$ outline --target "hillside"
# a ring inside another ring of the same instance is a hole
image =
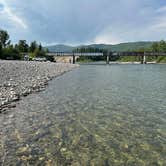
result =
[[[152,42],[134,42],[132,43],[123,43],[115,45],[112,45],[112,51],[129,51],[136,50],[142,48],[147,48],[152,47],[150,46],[154,43]]]
[[[152,44],[154,42],[132,42],[128,43],[122,43],[114,45],[106,44],[95,44],[87,45],[75,46],[75,47],[67,45],[61,45],[47,46],[48,50],[51,52],[72,52],[74,49],[82,47],[88,48],[89,47],[104,49],[106,49],[114,51],[130,51],[142,48],[149,48]]]
[[[66,45],[60,44],[57,45],[44,47],[47,48],[48,48],[49,52],[73,52],[71,51],[75,48],[74,47]]]

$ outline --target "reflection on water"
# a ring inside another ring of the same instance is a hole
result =
[[[166,165],[166,76],[166,65],[112,65],[108,66],[104,65],[85,65],[51,81],[46,91],[31,95],[25,98],[17,104],[17,108],[11,110],[5,114],[0,115],[0,165],[92,165],[119,166],[123,165],[136,166],[161,166]]]

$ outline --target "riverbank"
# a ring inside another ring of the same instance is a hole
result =
[[[142,63],[137,61],[129,62],[131,61],[126,62],[116,61],[114,62],[110,62],[110,64],[140,64]],[[151,62],[146,62],[146,64],[157,64],[157,62],[155,61]]]
[[[158,57],[147,56],[146,59],[147,62],[155,62],[159,64],[162,63],[166,63],[166,57],[164,56],[156,56]],[[128,56],[124,57],[122,57],[117,61],[124,62],[131,62],[140,61],[140,57]]]
[[[6,109],[11,107],[15,107],[15,104],[12,104],[13,101],[15,101],[19,100],[22,96],[26,96],[31,93],[39,91],[44,90],[49,80],[64,73],[65,72],[69,71],[76,67],[78,67],[78,65],[68,64],[62,63],[40,62],[20,61],[8,61],[0,60],[0,113],[5,111]]]

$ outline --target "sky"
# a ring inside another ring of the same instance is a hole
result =
[[[154,41],[164,39],[166,39],[166,0],[0,0],[0,29],[7,30],[13,43],[15,43],[19,40],[26,40],[29,42],[35,40],[45,45],[62,44],[67,44],[74,45],[95,43],[114,44],[126,42],[143,41]]]

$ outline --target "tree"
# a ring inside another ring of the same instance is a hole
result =
[[[39,47],[39,51],[42,51],[42,46],[40,42]]]
[[[79,47],[81,48],[77,48],[74,50],[72,51],[74,52],[89,53],[94,53],[95,52],[100,53],[104,53],[105,55],[106,51],[106,50],[98,48],[92,47]],[[88,60],[92,61],[90,60],[95,61],[100,61],[105,59],[104,55],[103,57],[99,56],[93,56],[95,57],[91,56],[89,57],[85,56],[87,57],[81,57],[77,60],[81,61],[85,61],[83,60],[87,61],[85,60],[90,61]]]
[[[153,43],[151,48],[153,52],[166,52],[166,42],[163,40],[159,41],[161,42],[155,42]]]
[[[159,52],[159,43],[158,42],[154,42],[152,45],[152,51],[155,52]]]
[[[2,47],[3,48],[4,48],[8,45],[10,44],[9,36],[8,32],[0,29],[0,44]]]
[[[36,41],[34,41],[30,43],[29,52],[33,53],[34,52],[37,47],[38,49],[38,45]]]
[[[20,57],[18,50],[13,47],[13,45],[9,45],[3,49],[3,53],[1,58],[4,59],[17,59],[17,60],[21,59],[21,55]]]
[[[28,47],[29,47],[27,43],[26,44],[26,40],[20,40],[17,46],[18,50],[20,53],[27,52],[28,52]]]
[[[163,40],[162,39],[159,43],[159,51],[162,52],[166,52],[166,42]]]
[[[0,43],[0,60],[2,57],[2,45]]]
[[[30,53],[31,60],[32,59],[36,57],[45,57],[46,55],[44,50],[41,50],[40,52],[39,48],[36,48],[33,53]]]

